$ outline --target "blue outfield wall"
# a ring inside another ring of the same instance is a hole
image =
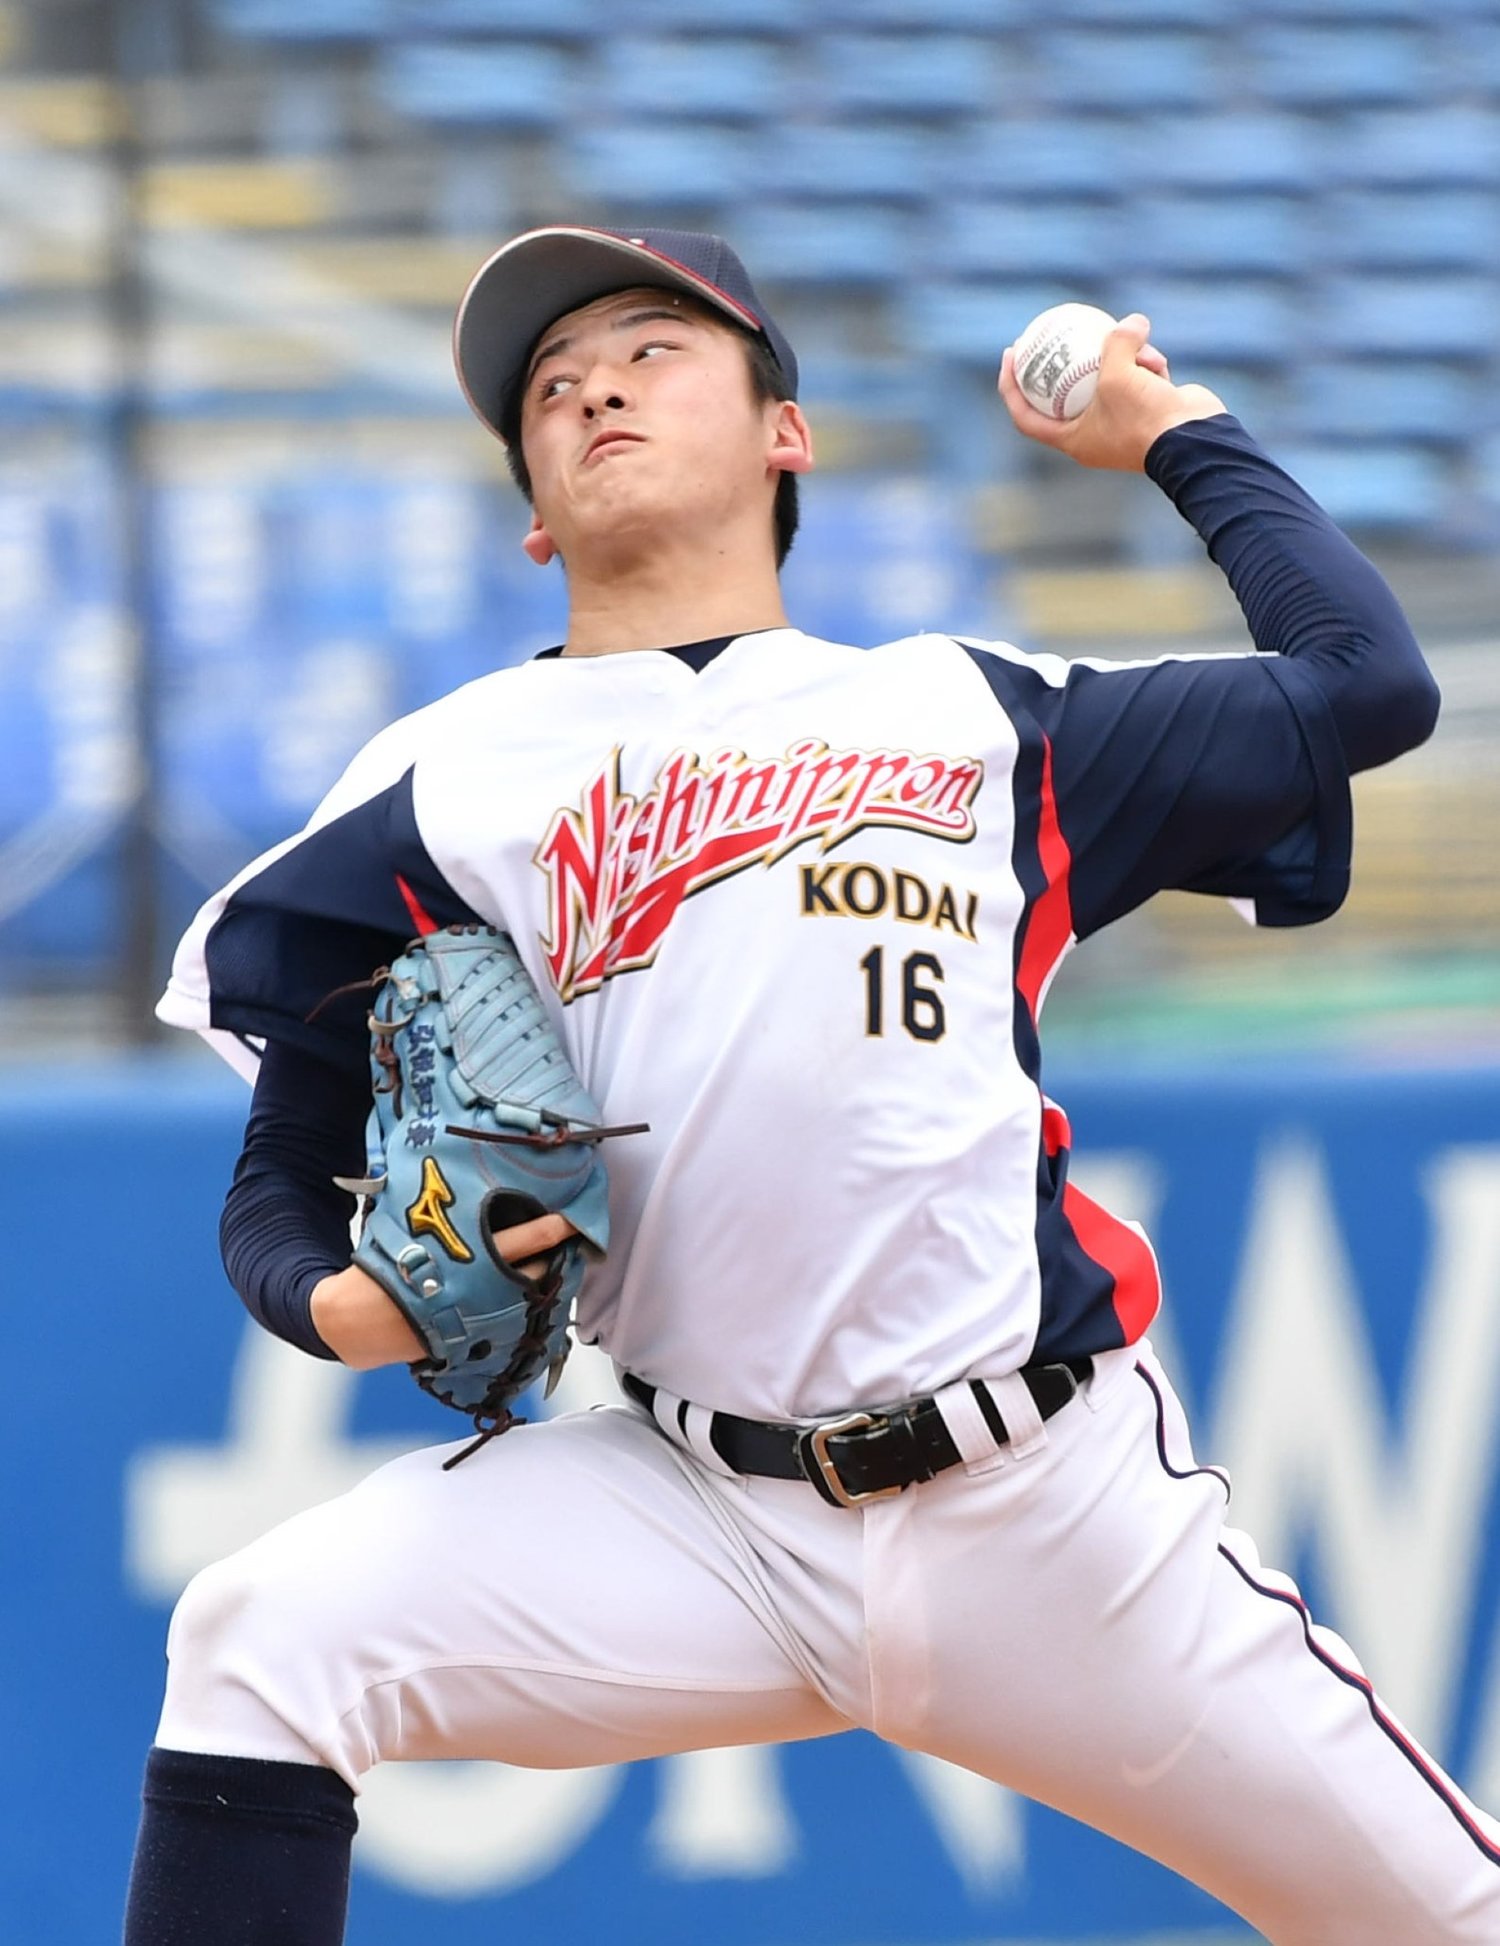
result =
[[[1087,1187],[1148,1225],[1164,1262],[1169,1310],[1155,1338],[1194,1410],[1199,1450],[1234,1473],[1236,1515],[1271,1561],[1297,1571],[1320,1616],[1352,1640],[1389,1702],[1483,1804],[1500,1807],[1500,1068],[1361,1074],[1258,1062],[1251,1068],[1159,1076],[1051,1076],[1071,1114]],[[395,1449],[453,1433],[453,1423],[398,1371],[361,1378],[295,1355],[247,1326],[216,1262],[215,1221],[246,1103],[244,1089],[206,1056],[112,1068],[0,1069],[0,1188],[11,1377],[0,1427],[0,1665],[5,1671],[0,1811],[0,1939],[77,1946],[116,1937],[143,1751],[152,1735],[171,1600],[193,1570],[307,1502],[328,1497]],[[476,1765],[387,1767],[364,1798],[350,1940],[364,1946],[483,1936],[751,1946],[970,1946],[977,1941],[1243,1941],[1250,1936],[1207,1898],[1156,1867],[983,1781],[852,1736],[780,1750],[718,1752],[626,1769],[547,1774]],[[562,1403],[585,1404],[604,1384],[598,1360],[574,1359]]]

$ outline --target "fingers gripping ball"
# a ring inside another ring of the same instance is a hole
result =
[[[1017,338],[1014,348],[1014,371],[1022,393],[1034,407],[1056,419],[1074,419],[1087,407],[1096,390],[1105,338],[1117,321],[1101,308],[1079,303],[1067,303],[1052,307],[1035,318]]]
[[[568,1350],[567,1325],[588,1256],[603,1256],[609,1237],[606,1176],[598,1145],[604,1136],[638,1131],[601,1128],[598,1108],[574,1072],[510,937],[489,927],[450,927],[415,942],[387,969],[370,1015],[374,1101],[367,1134],[370,1157],[366,1214],[354,1260],[387,1290],[429,1350],[411,1369],[426,1391],[475,1419],[484,1439],[513,1423],[509,1403],[546,1369],[559,1370]],[[499,1232],[550,1212],[564,1216],[577,1232],[521,1269],[505,1261],[495,1244]]]

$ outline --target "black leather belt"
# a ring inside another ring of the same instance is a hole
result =
[[[751,1420],[722,1412],[711,1415],[708,1437],[715,1452],[736,1473],[811,1482],[830,1504],[848,1507],[896,1494],[959,1463],[962,1457],[934,1399],[924,1398],[885,1410],[852,1412],[811,1427]],[[1092,1361],[1084,1359],[1024,1367],[1020,1373],[1044,1421],[1069,1402],[1092,1371]],[[971,1380],[970,1388],[996,1444],[1005,1445],[1011,1436],[986,1384]],[[625,1392],[649,1411],[654,1407],[656,1388],[633,1374],[623,1373]],[[678,1406],[679,1427],[685,1427],[687,1404]]]

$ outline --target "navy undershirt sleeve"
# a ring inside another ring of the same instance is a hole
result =
[[[368,1075],[358,1076],[351,1066],[334,1065],[292,1045],[271,1041],[265,1046],[243,1147],[222,1214],[219,1241],[227,1274],[252,1316],[273,1334],[319,1357],[333,1357],[313,1327],[310,1302],[313,1288],[324,1276],[347,1267],[351,1257],[350,1227],[355,1199],[332,1182],[335,1174],[360,1178],[367,1168],[364,1131],[371,1100]]]
[[[1437,720],[1439,692],[1398,602],[1380,574],[1307,493],[1272,461],[1234,417],[1225,414],[1172,429],[1158,438],[1146,456],[1146,471],[1197,530],[1243,608],[1256,648],[1291,659],[1325,696],[1351,773],[1380,765],[1427,739]]]
[[[1163,656],[1144,662],[1077,661],[1058,667],[996,647],[975,657],[1018,730],[1018,807],[1040,800],[1042,823],[1055,816],[1060,855],[1066,854],[1071,930],[1084,938],[1168,888],[1244,900],[1261,925],[1301,925],[1328,917],[1347,892],[1351,849],[1350,772],[1388,760],[1425,739],[1435,722],[1438,693],[1396,599],[1376,571],[1307,494],[1227,414],[1173,428],[1149,449],[1146,469],[1200,534],[1244,610],[1258,654]]]

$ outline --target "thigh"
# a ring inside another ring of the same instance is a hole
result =
[[[1045,1449],[985,1479],[960,1480],[940,1513],[949,1537],[926,1540],[928,1703],[914,1741],[1112,1833],[1207,1888],[1282,1946],[1404,1946],[1500,1940],[1500,1829],[1471,1806],[1377,1700],[1347,1646],[1313,1626],[1290,1581],[1262,1569],[1249,1542],[1222,1526],[1227,1495],[1221,1476],[1194,1466],[1180,1409],[1163,1375],[1146,1355],[1093,1410],[1080,1400],[1057,1419]]]
[[[172,1621],[168,1691],[157,1741],[171,1747],[321,1762],[351,1780],[382,1759],[491,1758],[534,1767],[598,1764],[711,1745],[801,1738],[847,1727],[812,1686],[725,1514],[694,1480],[693,1465],[633,1410],[603,1409],[513,1430],[446,1473],[440,1464],[456,1447],[418,1451],[378,1470],[346,1496],[300,1515],[194,1580]]]

